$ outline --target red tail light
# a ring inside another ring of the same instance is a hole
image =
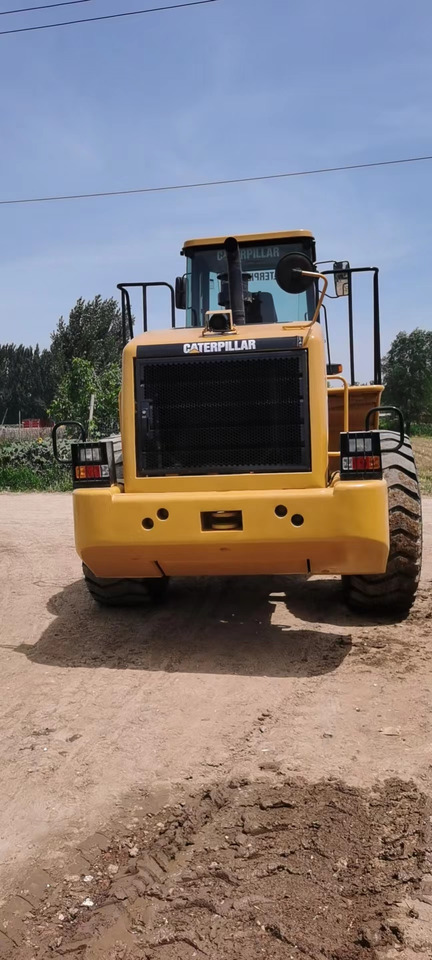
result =
[[[341,466],[340,475],[342,480],[371,479],[382,479],[381,447],[379,431],[363,431],[357,432],[342,433],[340,445],[341,457]]]
[[[85,480],[105,478],[109,477],[109,470],[107,465],[88,464],[81,466],[75,466],[75,480]]]
[[[80,443],[72,444],[73,484],[74,488],[78,487],[109,486],[114,480],[114,473],[111,477],[110,468],[110,463],[113,464],[112,444],[106,441],[91,442],[91,441]]]

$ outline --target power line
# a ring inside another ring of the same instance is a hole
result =
[[[407,164],[432,160],[432,155],[356,164],[281,173],[239,178],[234,178],[183,184],[136,188],[123,190],[117,190],[70,195],[64,195],[0,200],[0,205],[13,205],[96,198],[186,190],[206,187],[257,182],[274,180],[362,169]]]
[[[187,2],[127,12],[73,20],[32,26],[0,31],[0,36],[49,29],[63,26],[103,21],[152,13],[160,11],[172,10],[206,4],[220,2],[220,0],[189,0]]]
[[[82,3],[91,2],[91,0],[62,0],[62,2],[58,2],[23,8],[17,8],[10,10],[4,11],[0,11],[0,16],[7,15],[17,14],[26,12],[35,11],[54,8],[55,7],[60,7]]]

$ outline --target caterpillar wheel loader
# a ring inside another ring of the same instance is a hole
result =
[[[285,232],[187,241],[182,249],[186,267],[174,286],[164,282],[120,283],[124,341],[119,436],[87,441],[83,425],[78,425],[81,438],[71,446],[75,539],[89,593],[101,604],[126,605],[163,598],[170,576],[341,575],[347,603],[369,613],[408,613],[416,594],[421,564],[421,502],[414,455],[399,411],[381,406],[381,379],[378,268],[353,268],[344,260],[320,272],[313,236],[307,229]],[[354,366],[353,275],[367,272],[373,276],[373,383],[357,385]],[[348,296],[349,383],[339,364],[331,363],[325,298],[329,274],[334,276],[336,295]],[[148,331],[148,287],[165,287],[170,301],[171,326]],[[131,295],[142,298],[144,332],[134,336]],[[379,429],[382,413],[397,417],[397,430]],[[62,423],[53,429],[54,454],[59,458],[57,436]]]

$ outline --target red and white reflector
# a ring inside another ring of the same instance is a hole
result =
[[[341,433],[340,449],[341,453],[341,464],[340,475],[342,480],[369,479],[382,479],[381,445],[379,431],[356,432]]]
[[[74,488],[78,487],[95,486],[109,486],[111,482],[110,466],[110,462],[113,463],[112,446],[107,441],[91,442],[76,443],[72,445],[73,483]]]
[[[109,477],[109,470],[108,465],[87,464],[87,465],[75,467],[75,476],[76,480],[92,480]]]

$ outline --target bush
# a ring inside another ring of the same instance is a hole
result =
[[[432,423],[423,423],[413,423],[411,426],[411,436],[428,437],[432,437]]]
[[[0,489],[16,491],[25,490],[72,490],[71,468],[57,463],[53,456],[51,440],[40,438],[36,440],[10,441],[0,441]],[[68,456],[70,452],[70,444],[65,441],[59,441],[59,451],[62,456]]]

